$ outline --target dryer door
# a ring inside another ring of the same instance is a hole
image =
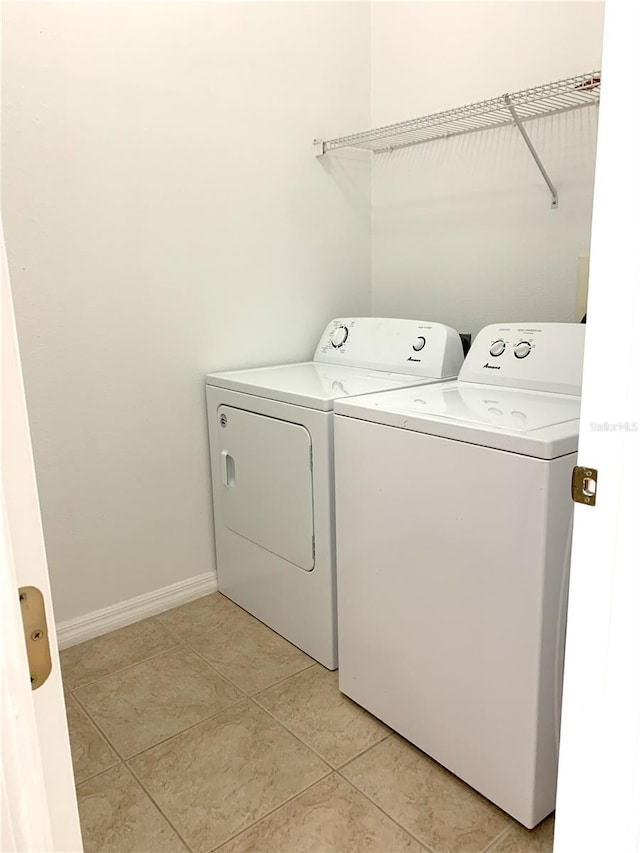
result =
[[[221,499],[216,509],[220,521],[229,529],[306,571],[314,568],[314,542],[311,437],[306,428],[300,425],[224,405],[217,409],[217,425],[221,487],[219,491]]]

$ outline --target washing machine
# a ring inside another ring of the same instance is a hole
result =
[[[457,375],[463,359],[460,335],[442,324],[398,319],[350,318],[332,320],[323,332],[311,362],[210,374],[206,380],[218,587],[221,592],[329,669],[337,667],[333,450],[333,408],[335,399],[443,380]]]
[[[530,829],[553,810],[555,801],[562,672],[572,516],[571,481],[578,441],[584,326],[558,323],[510,323],[487,326],[476,336],[456,381],[335,402],[335,447],[340,690]]]

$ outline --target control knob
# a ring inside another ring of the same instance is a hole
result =
[[[500,339],[492,342],[489,351],[491,356],[496,357],[502,355],[506,348],[506,344],[504,340]]]
[[[334,348],[338,348],[342,346],[346,341],[349,333],[347,327],[343,325],[337,327],[331,332],[330,337],[330,342]]]
[[[524,358],[530,354],[531,348],[531,342],[524,340],[517,343],[514,349],[514,353],[515,357],[520,359]]]
[[[423,336],[419,336],[415,342],[412,347],[414,351],[419,352],[425,347],[426,343],[426,338]]]

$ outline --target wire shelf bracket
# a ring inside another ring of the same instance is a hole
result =
[[[349,147],[369,150],[375,154],[385,152],[474,132],[511,125],[518,129],[551,194],[551,208],[558,208],[558,192],[543,164],[524,126],[524,122],[599,104],[601,72],[597,70],[513,93],[507,93],[491,99],[350,135],[328,140],[314,139],[314,154],[319,157],[341,148]]]
[[[551,194],[551,208],[558,208],[558,193],[545,168],[513,105],[509,94],[505,94],[504,97],[505,102],[513,118],[515,125],[519,131],[547,185]]]

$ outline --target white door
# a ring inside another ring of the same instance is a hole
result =
[[[312,478],[311,437],[305,426],[228,406],[220,406],[217,411],[217,424],[221,489],[217,519],[229,529],[308,572],[314,565],[313,487]],[[213,477],[217,474],[214,466]]]
[[[640,850],[640,655],[639,450],[640,429],[638,328],[640,324],[638,236],[640,232],[640,142],[638,101],[640,9],[638,3],[606,3],[602,101],[599,128],[591,254],[591,270],[578,464],[598,469],[598,487],[595,507],[575,505],[573,548],[568,615],[555,844],[555,853],[633,853]]]
[[[1,716],[2,731],[1,760],[2,784],[0,849],[5,853],[16,851],[52,851],[70,853],[82,850],[82,846],[51,597],[14,319],[3,232],[1,232],[2,297],[2,491],[0,539],[0,617],[2,625]],[[31,585],[41,590],[44,598],[53,670],[47,679],[37,690],[32,691],[17,588]]]

